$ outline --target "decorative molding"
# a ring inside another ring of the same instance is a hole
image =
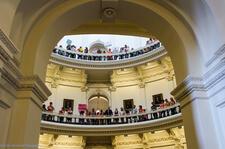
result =
[[[13,102],[16,98],[16,92],[19,87],[19,77],[21,77],[22,76],[19,70],[19,63],[16,59],[15,56],[18,52],[16,48],[10,40],[2,30],[0,28],[0,80],[1,96],[0,103],[1,107],[6,108],[8,108],[12,106]]]
[[[6,109],[10,107],[10,105],[8,105],[5,101],[4,103],[1,99],[0,101],[0,107],[4,109]]]
[[[18,91],[17,98],[20,99],[31,98],[34,102],[35,103],[40,107],[42,106],[41,104],[49,98],[47,97],[51,95],[51,93],[50,91],[44,83],[39,77],[40,76],[35,75],[33,76],[28,76],[20,78],[20,85],[17,91]],[[31,93],[33,93],[39,99],[34,99]]]
[[[218,63],[213,67],[206,73],[205,73],[203,77],[205,80],[206,87],[208,90],[215,86],[216,84],[225,78],[225,58],[222,59],[218,62],[220,63]]]
[[[189,76],[185,78],[184,81],[179,84],[171,93],[175,98],[181,104],[181,108],[189,104],[193,101],[197,99],[200,99],[207,100],[208,98],[206,94],[207,88],[206,90],[205,86],[203,82],[203,79],[198,77],[193,77]],[[189,99],[188,96],[191,95],[191,96]]]
[[[160,142],[169,141],[173,141],[175,140],[171,137],[162,137],[164,138],[160,138],[148,139],[149,144],[150,143]]]
[[[110,86],[108,87],[109,91],[114,92],[116,91],[116,87],[112,85],[113,86]]]
[[[207,68],[209,66],[214,62],[225,53],[225,44],[223,44],[214,54],[212,58],[205,64]]]
[[[141,81],[143,82],[139,82],[138,85],[140,88],[145,88],[145,82]]]
[[[82,86],[81,89],[82,92],[87,92],[89,89],[89,87],[87,86]]]
[[[17,54],[18,52],[17,48],[16,47],[13,43],[7,36],[1,28],[0,31],[0,39],[5,45],[13,54]]]
[[[11,61],[12,61],[18,68],[20,64],[19,60],[14,56],[19,53],[19,52],[13,43],[7,36],[3,31],[3,30],[0,29],[0,40],[9,51],[10,52],[6,52],[2,46],[0,44],[0,51],[4,51],[5,53],[5,57],[7,54],[8,59],[9,57]]]
[[[134,145],[138,144],[142,145],[143,141],[142,143],[142,140],[133,140],[135,141],[131,141],[125,142],[126,141],[122,142],[118,142],[114,144],[116,145]]]

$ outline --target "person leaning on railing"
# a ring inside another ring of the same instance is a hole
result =
[[[151,114],[151,119],[157,119],[158,117],[158,113],[156,112],[152,113]],[[157,106],[153,101],[152,103],[151,110],[154,111],[158,110],[157,109]]]
[[[125,116],[126,112],[125,114],[124,108],[121,107],[120,110],[120,114],[119,115],[121,116]],[[119,118],[121,119],[121,123],[124,123],[124,118],[123,117]]]
[[[50,114],[51,112],[52,114],[55,109],[52,102],[50,102],[48,108],[47,106],[47,110]],[[49,121],[54,121],[54,116],[52,115],[48,115],[47,118]]]
[[[75,51],[71,49],[75,49],[76,47],[74,46],[75,48],[70,47],[70,50],[63,50],[61,44],[59,48],[55,48],[53,49],[53,53],[67,57],[72,58],[84,60],[102,61],[108,60],[107,61],[113,60],[124,59],[129,59],[127,58],[138,56],[153,50],[160,47],[161,45],[161,43],[159,41],[155,40],[156,43],[152,45],[138,50],[134,50],[133,48],[130,50],[123,50],[127,48],[123,47],[121,48],[123,52],[120,52],[116,54],[114,52],[113,55],[111,49],[108,49],[108,51],[106,54],[106,56],[99,55],[95,55],[98,53],[90,53],[94,55],[86,55],[89,53],[87,47],[84,49],[81,47],[77,49],[75,53],[69,51]],[[103,54],[105,54],[104,52]],[[102,52],[101,53],[102,55]]]
[[[177,107],[173,107],[175,108],[171,108],[171,113],[172,115],[177,114]],[[171,97],[170,100],[170,105],[172,106],[176,104],[176,103],[175,99]],[[178,106],[179,110],[180,110],[180,108]],[[181,111],[179,111],[179,112],[180,112]]]
[[[64,107],[62,107],[58,114],[60,115],[64,115],[65,114],[65,110]],[[64,121],[64,117],[62,116],[58,116],[58,120],[57,121],[61,123],[65,122]]]
[[[80,116],[78,117],[74,116],[74,117],[70,119],[74,119],[74,124],[77,124],[76,119],[77,118],[79,119],[78,124],[83,125],[104,125],[119,124],[130,123],[134,123],[142,121],[152,120],[160,118],[162,118],[165,116],[159,117],[162,111],[168,111],[169,109],[169,114],[166,114],[165,117],[180,113],[179,106],[179,104],[175,105],[175,100],[171,99],[173,105],[166,106],[165,105],[163,109],[158,109],[157,111],[157,107],[153,102],[152,110],[146,114],[145,109],[143,109],[140,105],[139,112],[140,113],[136,113],[134,107],[131,111],[133,110],[132,115],[129,111],[126,115],[125,112],[122,107],[119,113],[117,109],[114,111],[114,117],[110,117],[113,115],[112,109],[108,108],[103,115],[103,113],[102,109],[101,111],[97,116],[93,114],[93,118],[91,118],[92,116],[91,112],[86,112],[88,113],[84,114],[84,111],[80,111]],[[62,107],[58,114],[47,114],[44,110],[42,116],[42,120],[49,121],[54,121],[54,117],[57,117],[57,122],[71,124],[72,120],[70,121],[64,119],[67,118],[65,119],[69,118],[65,115],[65,111]],[[53,118],[51,119],[47,118],[43,118],[45,117],[44,115],[50,116]],[[53,113],[49,111],[48,111],[48,113]],[[116,116],[121,116],[123,117],[118,117]],[[112,122],[111,120],[113,120],[113,124]],[[123,120],[127,119],[126,120],[126,121]],[[106,116],[105,118],[103,117]]]
[[[47,109],[45,104],[42,105],[42,110],[43,112],[47,112]],[[47,120],[47,115],[46,114],[42,114],[42,120]]]
[[[132,107],[131,113],[132,115],[136,115],[137,114],[137,110],[136,105],[133,105],[133,109]],[[137,116],[133,116],[132,119],[133,122],[137,122]]]
[[[109,106],[108,109],[105,111],[104,115],[108,116],[106,117],[111,117],[113,114],[112,110],[111,110]],[[107,124],[111,124],[111,118],[107,118],[107,121],[106,119]]]
[[[73,112],[71,107],[70,107],[64,112],[67,113],[68,116],[72,116]],[[72,118],[71,117],[67,117],[66,120],[66,122],[71,123],[72,122]]]
[[[115,116],[119,116],[119,112],[117,108],[116,108],[114,112],[114,116],[117,117]],[[118,124],[119,122],[119,118],[115,118],[113,119],[114,123]]]

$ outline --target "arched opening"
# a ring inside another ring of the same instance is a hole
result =
[[[106,97],[102,95],[98,94],[99,95],[94,95],[89,98],[88,101],[88,111],[92,111],[93,108],[97,114],[98,113],[102,110],[104,112],[109,106],[109,102],[107,98],[108,97]]]
[[[199,48],[194,36],[188,26],[187,26],[173,14],[166,9],[153,2],[147,2],[146,5],[140,4],[136,2],[124,1],[120,2],[121,11],[120,11],[117,19],[125,21],[132,24],[136,24],[144,28],[153,35],[163,42],[171,57],[174,65],[177,81],[180,82],[184,79],[189,72],[195,75],[201,74],[201,59]],[[56,43],[62,36],[71,32],[80,25],[99,20],[99,7],[100,5],[98,1],[89,1],[91,2],[75,3],[77,2],[69,3],[64,3],[59,6],[64,8],[63,12],[57,10],[57,15],[53,9],[46,13],[45,17],[43,17],[33,25],[26,37],[23,45],[24,51],[22,57],[22,63],[21,68],[24,74],[26,75],[38,73],[44,79],[46,67],[51,50]],[[140,10],[140,13],[134,13],[133,10]],[[195,68],[191,67],[195,63]],[[74,21],[70,21],[72,17]],[[152,18],[148,20],[144,18]],[[87,10],[93,10],[91,11],[85,11]],[[83,17],[79,16],[82,14]],[[170,21],[175,20],[177,21]]]
[[[221,45],[224,40],[219,28],[212,22],[218,22],[214,18],[206,3],[201,1],[180,3],[147,1],[129,1],[125,0],[120,2],[117,21],[121,20],[130,24],[134,24],[144,29],[162,41],[167,49],[172,60],[174,66],[177,83],[181,83],[188,75],[193,76],[202,76],[206,68],[205,63]],[[50,3],[44,8],[40,9],[40,11],[29,20],[29,13],[26,13],[25,5],[21,4],[17,13],[18,15],[13,24],[11,35],[12,39],[21,49],[21,70],[25,76],[31,76],[37,73],[43,81],[45,79],[46,69],[51,51],[55,44],[63,35],[73,33],[79,26],[94,22],[99,22],[101,15],[101,1],[68,1],[64,3],[59,2],[55,3]],[[196,113],[200,114],[205,111],[196,111],[195,106],[197,106],[199,101],[196,101],[196,104],[189,107],[181,112],[186,113],[186,118],[191,117],[193,121],[199,117]],[[192,121],[186,121],[187,126],[193,126]],[[26,25],[21,25],[22,20],[25,22],[30,21],[30,23]],[[209,103],[203,101],[207,108]],[[195,16],[197,17],[192,17],[192,9]],[[194,134],[196,136],[200,136],[200,141],[203,136]],[[197,125],[195,129],[202,128]],[[206,13],[208,17],[203,17]],[[103,30],[100,27],[99,32]],[[199,144],[194,141],[193,144]],[[17,24],[21,24],[18,28]],[[183,8],[185,4],[187,7]],[[20,14],[24,15],[22,18]],[[208,108],[209,112],[210,114],[210,108]],[[213,40],[214,38],[219,40]],[[22,1],[26,3],[27,1]]]

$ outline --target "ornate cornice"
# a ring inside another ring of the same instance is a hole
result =
[[[176,100],[180,102],[182,108],[190,103],[196,99],[208,99],[207,94],[206,96],[206,91],[207,91],[203,82],[203,79],[201,78],[188,76],[184,81],[179,84],[171,93],[175,98]],[[190,96],[191,96],[191,98],[187,98]]]
[[[141,146],[143,142],[141,141],[143,140],[133,140],[135,141],[131,141],[125,142],[126,141],[120,142],[115,143],[115,145],[132,145],[141,144]]]
[[[90,69],[116,69],[128,67],[131,67],[143,64],[157,59],[161,57],[166,55],[167,53],[166,49],[163,46],[159,48],[150,52],[143,54],[143,55],[128,59],[121,60],[117,61],[105,61],[99,62],[91,61],[87,61],[72,59],[62,56],[55,54],[54,53],[51,55],[50,62],[57,64],[63,65],[69,67],[75,68]]]
[[[160,142],[169,141],[173,141],[175,140],[171,137],[162,137],[164,138],[160,138],[148,139],[147,142],[151,143]]]
[[[0,28],[0,64],[1,62],[0,69],[0,85],[1,93],[0,105],[5,108],[8,108],[12,106],[13,102],[16,98],[16,91],[19,87],[19,77],[21,77],[21,74],[19,70],[19,64],[15,57],[15,54],[19,53],[18,52],[16,48],[10,40],[2,30]]]
[[[102,126],[100,125],[96,126],[86,125],[82,125],[60,124],[52,122],[48,122],[42,121],[41,124],[41,132],[45,133],[58,134],[71,135],[92,136],[108,136],[129,134],[142,133],[150,131],[154,131],[172,128],[176,127],[181,126],[183,122],[181,114],[178,114],[173,116],[167,117],[161,119],[155,120],[129,124],[107,125]]]
[[[1,28],[0,31],[0,39],[5,45],[13,54],[17,54],[18,52],[18,51],[14,44],[13,43],[7,36]]]
[[[1,28],[0,30],[0,40],[4,45],[10,52],[11,53],[10,56],[11,54],[11,59],[16,66],[19,66],[20,64],[18,60],[15,56],[15,55],[19,53],[18,49],[16,47],[13,43],[7,36]],[[0,46],[1,50],[4,49],[1,45],[1,48]]]
[[[18,91],[17,98],[20,99],[28,98],[32,98],[33,101],[40,107],[41,107],[41,104],[49,98],[47,97],[51,95],[51,93],[50,91],[41,79],[36,75],[32,76],[28,76],[20,78],[20,85],[18,89]],[[36,99],[31,95],[33,94],[38,98]]]
[[[211,59],[208,60],[210,61],[207,61],[206,65],[205,63],[206,67],[207,67],[211,65],[213,63],[220,57],[221,57],[221,54],[222,56],[225,52],[225,44],[224,44],[216,51]]]
[[[225,78],[225,58],[222,59],[213,67],[207,72],[205,73],[203,77],[206,81],[205,80],[206,87],[208,90],[215,86],[216,84]]]
[[[10,108],[10,105],[9,105],[1,100],[0,101],[0,107],[4,109]]]

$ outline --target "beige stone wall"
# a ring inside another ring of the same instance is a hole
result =
[[[152,99],[152,95],[162,93],[164,98],[170,98],[171,96],[170,92],[176,87],[176,82],[172,65],[170,58],[167,56],[155,61],[137,67],[114,70],[109,78],[108,83],[89,83],[90,78],[86,71],[81,69],[76,69],[58,65],[54,64],[48,64],[46,83],[52,93],[48,101],[45,102],[47,106],[51,100],[56,108],[55,112],[59,111],[63,105],[63,99],[74,99],[74,112],[78,115],[78,109],[77,111],[78,104],[88,104],[88,100],[91,96],[99,94],[104,96],[108,98],[108,102],[109,106],[113,109],[123,107],[123,100],[128,99],[133,99],[136,106],[141,105],[148,110],[150,110]],[[106,78],[108,76],[103,76]]]

